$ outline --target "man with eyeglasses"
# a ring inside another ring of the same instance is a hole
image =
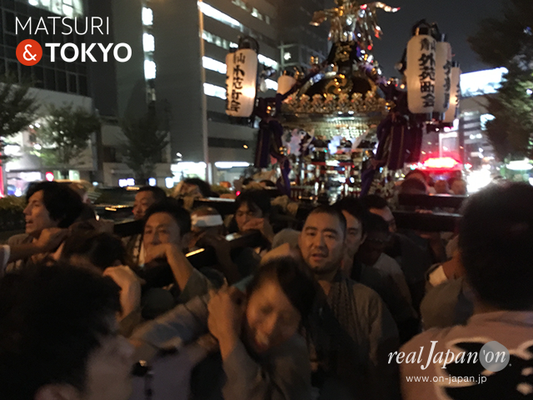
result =
[[[395,260],[386,255],[384,251],[390,239],[387,224],[381,217],[367,212],[357,198],[344,198],[335,204],[335,208],[341,210],[347,221],[347,231],[343,264],[344,273],[352,279],[375,290],[383,300],[395,320],[400,336],[401,342],[405,342],[418,332],[419,323],[417,315],[412,306],[409,290],[402,270]]]
[[[397,228],[394,216],[386,200],[377,195],[368,195],[361,199],[362,204],[370,213],[381,216],[388,224],[390,234],[390,240],[386,246],[385,253],[396,261],[400,266],[405,276],[410,292],[414,309],[418,310],[422,299],[425,293],[426,272],[432,264],[431,255],[428,249],[425,249],[416,244],[412,239],[401,233],[397,232]]]

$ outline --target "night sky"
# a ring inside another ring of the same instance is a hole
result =
[[[410,28],[419,20],[425,17],[428,22],[437,22],[442,33],[448,33],[448,40],[451,44],[454,55],[454,60],[459,62],[463,72],[467,72],[489,68],[478,60],[476,55],[470,48],[467,42],[467,37],[476,31],[480,20],[487,17],[497,17],[501,11],[501,0],[382,0],[387,4],[394,7],[401,7],[401,10],[394,14],[378,11],[378,21],[384,33],[381,40],[375,40],[374,55],[379,62],[386,77],[396,76],[400,75],[393,67],[400,59],[406,44],[410,37]]]

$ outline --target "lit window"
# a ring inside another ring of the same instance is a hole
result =
[[[230,48],[238,48],[238,44],[221,38],[218,36],[206,31],[202,31],[202,37],[206,42],[210,43],[227,50]],[[263,55],[259,54],[258,59],[259,63],[271,68],[278,69],[279,65],[276,61]]]
[[[276,81],[270,79],[266,79],[265,82],[268,89],[276,90],[277,92],[278,86],[278,85]]]
[[[119,178],[118,183],[120,187],[134,186],[135,184],[135,180],[132,178],[127,178],[125,179],[120,179]]]
[[[486,130],[486,126],[487,122],[488,122],[495,119],[495,117],[491,114],[482,114],[480,117],[480,122],[481,128],[482,130]]]
[[[148,102],[155,101],[156,101],[156,93],[155,88],[148,87],[147,90],[147,98]]]
[[[28,0],[29,5],[41,8],[47,10],[56,14],[65,16],[71,18],[81,17],[83,14],[83,5],[82,0],[57,0],[53,1],[47,0]]]
[[[202,39],[209,43],[216,45],[216,46],[224,49],[227,50],[230,48],[237,48],[238,46],[237,44],[229,41],[211,33],[203,30],[202,35]]]
[[[166,177],[165,180],[165,184],[166,188],[173,188],[175,184],[174,179],[171,177]]]
[[[241,0],[233,0],[232,2],[233,4],[238,6],[244,10],[248,11],[247,5]]]
[[[62,9],[63,13],[62,14],[70,18],[74,18],[74,10],[71,6],[67,5],[63,5]]]
[[[204,56],[202,59],[203,68],[217,72],[221,74],[226,74],[227,68],[226,64],[218,61],[209,57]]]
[[[204,30],[202,33],[202,39],[209,43],[213,43],[213,39],[212,34]]]
[[[145,52],[153,52],[155,49],[155,40],[153,35],[148,33],[144,33],[143,36],[143,48]]]
[[[461,74],[460,81],[461,91],[462,97],[468,97],[486,94],[496,93],[500,86],[504,74],[508,73],[506,68],[497,68],[496,69],[484,70]]]
[[[208,96],[215,97],[225,100],[226,98],[226,89],[222,87],[214,85],[208,83],[204,83],[204,94]]]
[[[261,20],[263,20],[263,18],[262,13],[261,15],[257,9],[253,8],[252,12],[252,16]]]
[[[153,13],[152,9],[145,7],[143,7],[142,12],[142,21],[145,26],[149,26],[153,25]]]
[[[242,168],[248,168],[250,164],[247,162],[233,162],[217,161],[219,162],[215,162],[215,167],[219,169]]]
[[[243,27],[241,23],[233,18],[225,14],[213,7],[203,2],[198,1],[198,6],[201,12],[205,15],[218,21],[237,29],[242,29]]]
[[[145,78],[146,80],[155,79],[156,77],[156,63],[153,61],[149,60],[145,60],[144,63],[144,70]]]
[[[273,69],[278,69],[278,63],[275,61],[263,55],[259,54],[258,57],[258,62],[268,67],[275,68]]]

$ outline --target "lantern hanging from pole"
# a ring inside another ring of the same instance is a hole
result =
[[[226,76],[227,99],[226,114],[235,117],[250,117],[253,112],[255,104],[257,85],[257,74],[258,64],[257,53],[251,49],[244,48],[231,53],[226,56],[227,75]]]
[[[430,114],[434,111],[435,103],[436,53],[436,41],[433,37],[429,35],[429,28],[419,27],[416,33],[408,42],[406,55],[407,67],[405,74],[407,86],[408,98],[408,107],[410,111],[415,114]]]
[[[449,107],[445,114],[444,121],[447,124],[453,124],[453,122],[457,117],[459,111],[461,92],[460,83],[460,79],[461,71],[458,63],[454,62],[451,69],[451,83],[450,102]]]
[[[283,75],[281,75],[278,79],[278,86],[277,93],[283,95],[293,88],[292,87],[296,84],[297,80],[293,77],[287,74],[286,70]]]
[[[442,40],[436,43],[436,60],[435,89],[435,103],[434,112],[439,113],[445,113],[449,107],[450,97],[451,83],[452,51],[451,46],[445,39],[445,35],[442,35]],[[438,117],[442,120],[442,115]]]

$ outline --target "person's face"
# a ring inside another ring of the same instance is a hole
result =
[[[254,218],[263,218],[262,212],[259,208],[253,207],[251,209],[247,203],[243,203],[237,210],[235,215],[235,219],[238,226],[239,232],[243,232],[243,228],[247,222]]]
[[[143,191],[136,194],[133,208],[133,212],[135,220],[139,220],[143,218],[148,208],[155,203],[155,200],[152,192],[148,191]]]
[[[275,280],[265,280],[251,295],[248,300],[246,311],[245,333],[247,342],[256,353],[260,354],[284,342],[293,336],[298,330],[301,318],[299,312],[294,308],[285,294],[279,285]]]
[[[86,377],[86,388],[80,400],[128,400],[131,394],[132,388],[131,370],[134,362],[133,358],[134,350],[133,346],[122,336],[117,334],[113,334],[102,339],[101,346],[90,354],[87,364]]]
[[[451,191],[456,195],[465,195],[467,194],[466,183],[462,180],[457,180],[453,182],[452,185]]]
[[[180,195],[185,196],[190,196],[196,198],[201,198],[203,197],[199,187],[197,185],[184,183],[180,191]]]
[[[386,207],[382,209],[372,208],[369,209],[369,212],[380,216],[388,223],[389,227],[389,231],[390,233],[394,233],[397,231],[397,227],[395,221],[395,219],[389,207]]]
[[[34,193],[29,199],[28,204],[24,210],[25,220],[26,221],[25,232],[30,235],[38,235],[43,229],[48,228],[57,227],[59,221],[52,220],[47,209],[46,208],[43,201],[43,191],[41,190]]]
[[[146,250],[147,250],[153,246],[160,244],[171,243],[181,246],[181,236],[180,229],[177,223],[171,215],[164,212],[153,214],[149,217],[145,225],[143,239],[143,243]]]
[[[325,275],[336,272],[340,267],[344,249],[345,239],[343,229],[341,222],[337,217],[323,213],[316,213],[308,216],[303,229],[299,237],[299,246],[304,260],[316,275]]]
[[[446,181],[442,180],[437,180],[439,181],[435,182],[434,188],[436,193],[439,194],[447,194],[448,192],[448,186]]]
[[[390,240],[390,234],[387,232],[369,232],[367,237],[358,254],[362,262],[366,264],[371,266],[375,264],[385,250]]]
[[[347,222],[346,235],[346,250],[347,254],[351,259],[356,254],[361,244],[363,243],[364,239],[362,232],[361,222],[356,218],[352,215],[346,211],[342,211],[345,217]]]
[[[412,173],[409,177],[408,179],[412,179],[411,178],[420,180],[422,182],[426,185],[427,185],[427,181],[425,175],[424,175],[420,173]]]

